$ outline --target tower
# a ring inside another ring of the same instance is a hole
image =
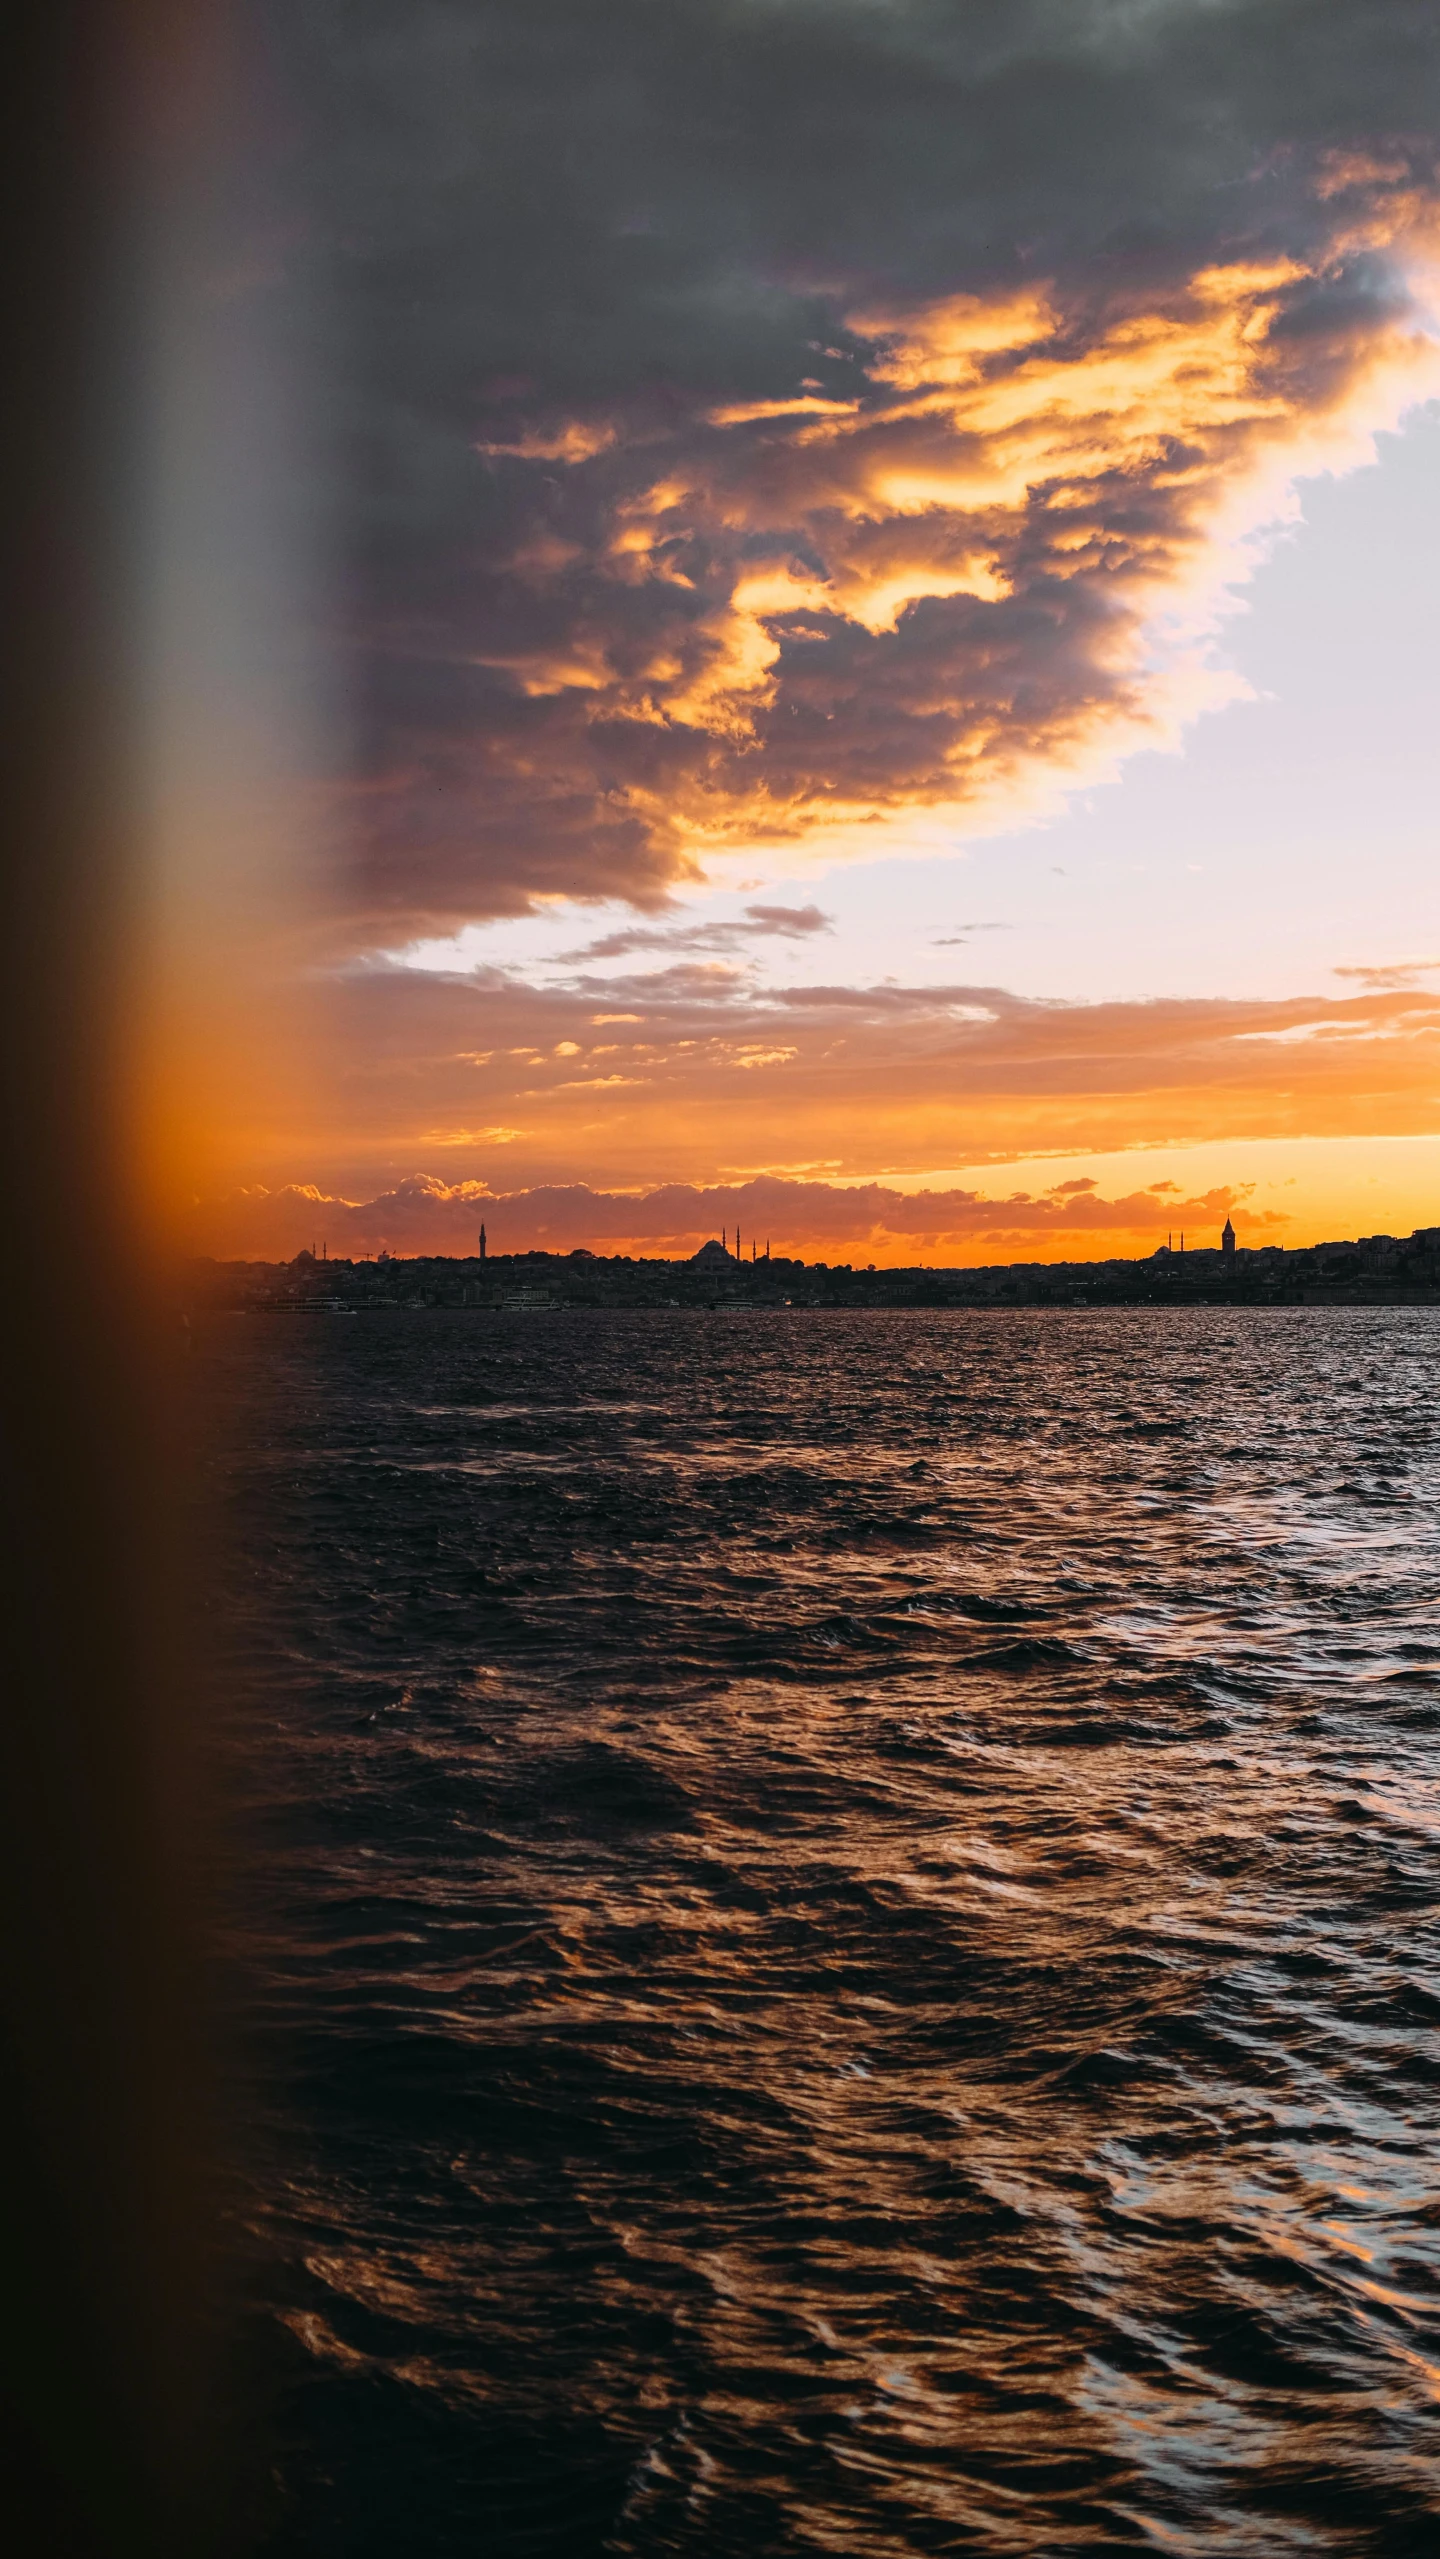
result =
[[[483,1222],[479,1234],[479,1257],[483,1263],[487,1257],[487,1245],[486,1230]]]
[[[1222,1255],[1227,1263],[1233,1262],[1236,1251],[1236,1236],[1231,1221],[1228,1215],[1222,1232],[1221,1243]]]

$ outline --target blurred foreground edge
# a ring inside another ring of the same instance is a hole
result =
[[[215,2488],[213,2356],[205,2341],[212,2183],[205,2151],[197,1951],[183,1880],[188,1814],[176,1747],[184,1685],[166,1382],[174,1349],[156,1330],[126,1122],[143,874],[137,650],[142,253],[158,116],[176,56],[215,33],[206,0],[176,11],[52,0],[16,14],[3,107],[7,412],[3,487],[5,806],[1,927],[6,1314],[3,1345],[4,1766],[0,1771],[0,1961],[4,2008],[4,2353],[6,2501],[22,2549],[49,2554],[212,2552],[226,2541]]]

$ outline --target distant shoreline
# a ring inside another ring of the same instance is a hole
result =
[[[497,1313],[616,1307],[653,1309],[900,1308],[1151,1305],[1155,1306],[1440,1305],[1440,1229],[1425,1228],[1404,1240],[1382,1237],[1290,1249],[1164,1251],[1141,1260],[863,1268],[776,1256],[742,1261],[716,1247],[685,1261],[576,1252],[332,1260],[306,1252],[285,1263],[193,1261],[184,1270],[181,1289],[187,1306],[219,1311],[350,1313],[436,1309]]]

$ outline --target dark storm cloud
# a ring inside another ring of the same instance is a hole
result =
[[[274,77],[292,143],[294,218],[279,297],[312,382],[337,584],[333,644],[347,657],[355,762],[339,811],[348,908],[363,933],[517,909],[538,893],[657,900],[716,844],[790,838],[923,805],[981,803],[1036,768],[1064,769],[1160,715],[1142,630],[1156,600],[1185,588],[1240,488],[1270,480],[1344,416],[1390,415],[1415,340],[1414,281],[1433,253],[1440,19],[1422,0],[555,0],[277,8]],[[1170,707],[1200,698],[1171,672]]]

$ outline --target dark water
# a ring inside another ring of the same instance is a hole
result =
[[[238,1529],[217,1620],[239,1675],[230,1778],[255,1842],[236,1935],[249,2038],[270,2076],[245,2128],[256,2355],[273,2395],[271,2546],[291,2554],[719,2554],[1427,2553],[1440,2549],[1439,1615],[1440,1335],[1423,1309],[1277,1312],[395,1317],[217,1328],[191,1366]]]

